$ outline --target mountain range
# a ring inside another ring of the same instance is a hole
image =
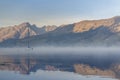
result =
[[[0,28],[0,47],[13,46],[27,46],[27,42],[29,41],[31,46],[48,46],[46,45],[53,46],[89,46],[119,46],[120,44],[120,16],[116,16],[108,19],[92,20],[86,20],[71,24],[68,24],[59,26],[51,25],[53,26],[48,25],[50,26],[37,27],[34,23],[33,25],[28,22],[25,22],[19,25],[17,25],[5,27]],[[28,34],[28,29],[29,31],[29,37]]]

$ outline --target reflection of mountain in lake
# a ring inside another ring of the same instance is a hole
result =
[[[84,75],[94,75],[107,76],[115,78],[120,78],[120,65],[119,63],[120,59],[118,58],[113,59],[111,56],[108,58],[101,56],[100,55],[98,59],[98,56],[80,55],[72,55],[72,57],[70,57],[70,55],[39,55],[31,55],[27,56],[23,55],[19,56],[15,55],[2,55],[4,56],[0,56],[0,70],[18,71],[22,74],[30,74],[32,72],[37,72],[35,71],[40,70],[57,71],[64,71],[75,72]],[[115,57],[114,55],[113,57]],[[102,57],[102,61],[101,59]]]
[[[65,71],[73,71],[73,66],[66,64],[66,66],[63,62],[63,64],[59,62],[57,63],[55,62],[49,63],[50,61],[45,58],[46,59],[40,59],[33,57],[29,57],[28,59],[28,56],[21,56],[18,58],[14,58],[17,56],[0,56],[0,70],[7,70],[14,71],[18,71],[22,74],[30,74],[30,72],[35,72],[39,69],[44,70],[48,70],[52,71],[50,70],[54,71],[58,70]]]

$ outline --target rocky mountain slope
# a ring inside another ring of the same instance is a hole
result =
[[[45,26],[41,28],[39,28],[35,25],[31,25],[30,23],[26,22],[24,23],[23,23],[19,25],[12,26],[0,28],[0,42],[1,42],[8,39],[21,39],[27,37],[28,37],[28,28],[29,30],[30,36],[38,35],[43,34],[50,31],[54,30],[56,27],[57,26]]]
[[[107,19],[95,20],[87,20],[76,23],[73,31],[76,32],[83,32],[91,30],[93,30],[102,26],[107,28],[111,30],[113,32],[120,32],[120,16],[118,16],[111,18]]]
[[[44,26],[40,28],[39,28],[34,25],[32,25],[28,23],[23,23],[19,25],[11,27],[7,27],[3,28],[0,29],[0,41],[2,42],[1,45],[4,45],[4,42],[6,45],[6,42],[12,44],[9,39],[16,40],[18,40],[13,42],[17,45],[24,45],[28,40],[28,38],[26,38],[28,33],[28,27],[30,30],[30,35],[31,37],[29,39],[30,43],[35,46],[35,45],[39,46],[40,45],[81,45],[79,46],[88,45],[100,45],[102,46],[107,45],[112,45],[117,46],[115,45],[120,45],[120,16],[116,16],[108,19],[94,20],[86,20],[71,24],[58,26]]]

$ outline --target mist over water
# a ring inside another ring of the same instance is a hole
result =
[[[0,69],[4,65],[5,68],[3,68],[8,70],[8,71],[7,72],[3,72],[0,70],[0,74],[2,75],[4,74],[2,73],[7,74],[11,73],[11,71],[9,71],[9,66],[10,68],[11,66],[14,72],[14,67],[16,70],[16,66],[20,68],[21,69],[17,69],[22,73],[24,72],[30,76],[25,77],[19,74],[15,75],[17,74],[12,73],[12,74],[12,76],[19,77],[17,78],[21,77],[27,80],[31,80],[34,78],[32,77],[37,77],[38,79],[42,79],[49,80],[49,78],[54,79],[63,80],[70,79],[74,79],[78,80],[82,78],[85,80],[89,80],[93,79],[98,80],[115,80],[111,78],[105,78],[94,76],[87,78],[87,77],[80,74],[73,73],[75,72],[74,65],[77,64],[83,64],[87,65],[91,67],[95,67],[101,70],[108,70],[113,64],[115,65],[120,63],[120,58],[119,60],[120,54],[119,55],[120,50],[119,47],[51,47],[47,46],[49,47],[40,47],[28,48],[24,47],[10,48],[0,48],[0,60],[1,58]],[[32,68],[26,70],[30,72],[25,72],[25,70],[21,68],[26,68],[28,64],[28,60],[30,60],[30,64]],[[46,66],[51,69],[51,67],[53,71],[48,71],[45,70]],[[62,74],[66,75],[62,78],[59,78],[63,76],[59,76]],[[39,74],[43,75],[41,77],[35,76],[37,75],[41,76]],[[14,80],[13,77],[10,76],[9,77]],[[61,71],[54,71],[55,70],[63,70]],[[70,78],[70,76],[72,76],[75,78]],[[53,74],[53,76],[49,76],[52,74]],[[6,80],[8,80],[7,77]],[[4,76],[3,78],[5,78]],[[10,65],[11,64],[13,65]],[[47,77],[44,77],[45,76]]]
[[[0,54],[24,54],[28,53],[39,54],[93,54],[98,55],[102,54],[100,55],[111,54],[118,54],[120,50],[119,47],[51,47],[47,46],[49,47],[35,47],[31,48],[21,47],[17,48],[19,47],[15,48],[0,48]]]

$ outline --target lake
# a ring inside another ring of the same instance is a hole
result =
[[[89,49],[83,49],[63,48],[48,48],[30,49],[17,49],[19,48],[13,49],[8,48],[4,49],[0,49],[0,80],[116,80],[120,79],[120,59],[119,50],[117,49],[111,50],[111,48],[107,49],[99,49],[97,48],[93,50]]]

